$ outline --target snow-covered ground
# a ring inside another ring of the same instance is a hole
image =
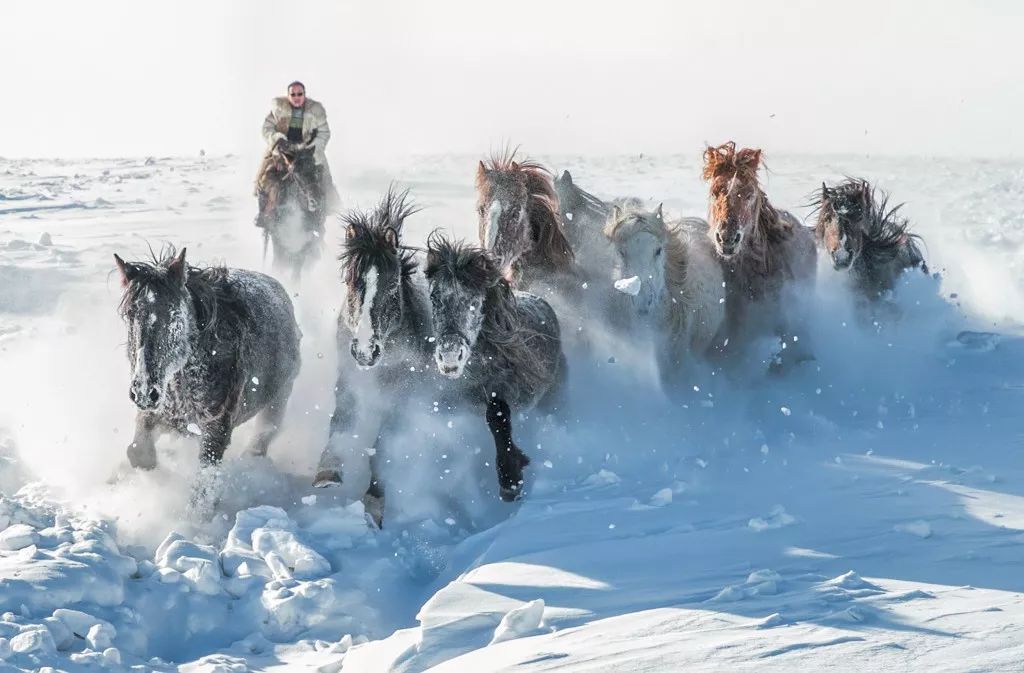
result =
[[[336,312],[342,292],[330,254],[294,292],[305,360],[284,431],[264,459],[246,456],[244,426],[225,457],[226,493],[212,522],[194,522],[183,514],[197,466],[197,446],[185,440],[166,440],[155,471],[133,474],[122,466],[133,423],[112,253],[139,258],[164,241],[187,246],[191,262],[261,268],[248,158],[0,161],[0,670],[237,672],[250,670],[539,672],[544,671],[852,670],[1019,671],[1024,664],[1024,479],[1020,412],[1024,388],[1024,163],[887,157],[772,157],[766,188],[774,203],[797,211],[823,179],[862,175],[891,190],[926,241],[929,264],[941,280],[914,275],[899,289],[903,316],[899,323],[862,326],[832,269],[821,266],[811,334],[818,360],[784,379],[729,380],[696,374],[690,394],[668,401],[657,390],[645,348],[609,339],[599,324],[564,320],[589,335],[590,350],[570,354],[572,421],[521,438],[532,458],[526,498],[513,506],[499,502],[482,418],[423,418],[388,465],[389,502],[384,530],[369,528],[352,484],[334,491],[309,486],[333,404]],[[345,205],[371,205],[392,178],[407,186],[425,210],[408,221],[407,241],[420,242],[436,226],[470,238],[474,229],[473,156],[420,157],[383,168],[336,169]],[[538,157],[601,196],[639,195],[677,215],[704,213],[697,151],[692,156]],[[337,250],[337,226],[329,231],[328,251]]]

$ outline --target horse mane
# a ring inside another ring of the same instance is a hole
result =
[[[669,326],[673,334],[680,335],[686,330],[687,315],[692,306],[693,298],[686,283],[689,267],[688,250],[683,238],[686,234],[679,223],[670,223],[650,212],[637,209],[622,211],[618,218],[611,218],[605,227],[604,234],[614,243],[620,243],[640,233],[648,233],[662,241],[665,254],[666,288],[671,301],[668,307]]]
[[[237,316],[245,311],[245,306],[228,282],[228,269],[224,266],[214,266],[202,268],[189,265],[184,289],[191,299],[197,318],[197,325],[202,336],[216,333],[217,328],[225,319]],[[118,309],[119,315],[125,320],[128,316],[129,310],[146,292],[170,292],[179,298],[182,294],[182,287],[169,275],[169,267],[176,260],[178,252],[174,245],[164,244],[158,254],[150,248],[151,261],[136,261],[124,263],[132,270],[132,279],[126,283]]]
[[[904,203],[889,207],[889,196],[885,191],[877,189],[864,179],[848,177],[836,187],[827,188],[827,194],[821,193],[811,202],[819,213],[828,207],[838,214],[849,202],[864,203],[866,207],[863,216],[863,247],[860,254],[868,264],[888,263],[895,259],[907,245],[916,249],[916,241],[922,240],[920,236],[909,232],[910,221],[898,214]]]
[[[415,251],[401,246],[401,236],[405,219],[422,209],[408,201],[409,189],[397,191],[392,184],[373,210],[352,209],[338,217],[346,227],[349,234],[345,238],[339,258],[343,266],[353,278],[361,276],[371,265],[390,270],[397,268],[400,272],[404,282],[410,282],[416,270]],[[394,230],[398,246],[393,248],[387,239],[389,229]]]
[[[549,170],[538,162],[531,160],[515,161],[516,149],[506,148],[493,154],[478,167],[475,183],[478,193],[482,195],[490,194],[493,187],[493,180],[489,173],[493,172],[513,178],[517,177],[524,180],[528,197],[527,205],[532,237],[535,244],[532,257],[539,265],[548,269],[567,272],[571,270],[576,257],[562,227],[558,199]]]
[[[703,180],[710,181],[721,178],[734,179],[751,186],[756,190],[760,200],[758,220],[752,230],[752,245],[746,249],[756,251],[751,257],[764,268],[766,274],[770,272],[772,259],[770,253],[771,248],[793,235],[793,223],[780,215],[779,211],[773,206],[759,184],[758,171],[763,162],[761,149],[743,148],[737,151],[735,141],[729,141],[716,147],[708,146],[704,153]]]
[[[511,284],[503,277],[497,261],[484,249],[461,240],[453,241],[435,231],[428,237],[428,251],[425,275],[429,280],[441,274],[451,276],[458,284],[486,289],[484,319],[478,342],[484,342],[498,352],[513,368],[517,375],[525,377],[534,387],[550,378],[545,366],[536,356],[530,342],[540,334],[522,323],[517,299]]]

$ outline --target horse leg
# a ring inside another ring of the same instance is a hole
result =
[[[508,502],[519,499],[522,495],[523,475],[523,468],[529,464],[529,458],[515,445],[512,436],[510,407],[504,399],[493,397],[488,400],[486,419],[495,443],[496,451],[496,465],[501,499]]]
[[[187,508],[188,518],[197,521],[207,521],[212,518],[219,499],[222,482],[222,472],[220,466],[223,454],[230,441],[232,430],[229,415],[225,413],[220,417],[204,423],[201,427],[202,434],[200,460],[200,470],[192,489]]]
[[[351,435],[356,422],[356,400],[343,376],[340,373],[335,386],[336,396],[336,402],[334,411],[331,416],[328,442],[321,454],[313,483],[314,487],[321,488],[341,485],[343,480],[343,462],[339,448],[346,442],[346,437]]]
[[[135,434],[132,442],[127,449],[127,455],[129,462],[133,468],[150,470],[157,466],[157,457],[155,449],[155,434],[158,423],[156,415],[151,413],[138,412],[136,418]]]
[[[542,414],[556,416],[568,422],[568,399],[567,395],[568,369],[568,363],[564,352],[559,352],[558,370],[555,379],[551,386],[538,401],[536,407],[537,411]]]
[[[251,451],[253,455],[260,457],[266,456],[269,445],[279,432],[284,416],[293,385],[293,381],[284,385],[278,393],[260,413],[258,419],[259,429],[253,442]]]
[[[233,429],[228,414],[224,413],[219,417],[207,422],[201,427],[202,437],[201,443],[200,464],[202,468],[219,465],[222,460],[223,454],[230,441]]]

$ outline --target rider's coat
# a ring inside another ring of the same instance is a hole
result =
[[[304,106],[302,130],[303,142],[308,142],[316,129],[314,157],[315,163],[319,165],[326,165],[325,147],[330,137],[330,131],[325,110],[322,104],[306,97]],[[272,100],[271,109],[264,121],[262,129],[263,136],[268,145],[268,150],[279,139],[286,138],[292,107],[287,97],[277,97]]]

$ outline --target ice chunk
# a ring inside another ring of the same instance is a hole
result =
[[[637,296],[641,288],[641,281],[638,276],[631,276],[633,277],[617,280],[614,283],[615,290],[631,296]]]
[[[0,532],[0,550],[4,550],[15,551],[38,543],[39,537],[34,528],[28,525],[19,523],[10,526]]]

